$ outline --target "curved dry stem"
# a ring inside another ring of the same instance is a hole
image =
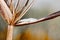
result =
[[[16,23],[15,26],[19,26],[28,25],[37,23],[45,21],[50,20],[59,16],[60,16],[60,11],[53,13],[49,15],[46,17],[44,17],[34,22],[22,23],[24,22],[20,23]]]

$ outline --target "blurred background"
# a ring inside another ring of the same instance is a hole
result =
[[[60,40],[60,30],[59,32],[60,28],[60,17],[57,17],[57,18],[50,20],[39,23],[35,24],[29,25],[24,26],[14,27],[14,30],[13,33],[14,31],[13,36],[13,40]],[[46,16],[51,13],[58,11],[60,11],[60,0],[35,0],[34,4],[33,5],[29,11],[25,14],[23,18],[25,19],[26,18],[37,18],[38,19]],[[0,17],[0,40],[5,40],[6,36],[7,27],[7,23]]]

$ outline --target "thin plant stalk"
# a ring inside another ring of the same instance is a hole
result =
[[[8,25],[7,32],[7,39],[5,40],[12,40],[13,38],[13,30],[14,26],[12,25]]]

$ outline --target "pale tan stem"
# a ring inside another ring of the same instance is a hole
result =
[[[5,40],[12,40],[13,34],[13,27],[15,26],[11,25],[8,25],[7,35],[7,39]]]

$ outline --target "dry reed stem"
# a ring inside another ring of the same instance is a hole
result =
[[[13,38],[13,27],[15,26],[11,25],[8,25],[7,35],[7,39],[5,40],[12,40]]]

